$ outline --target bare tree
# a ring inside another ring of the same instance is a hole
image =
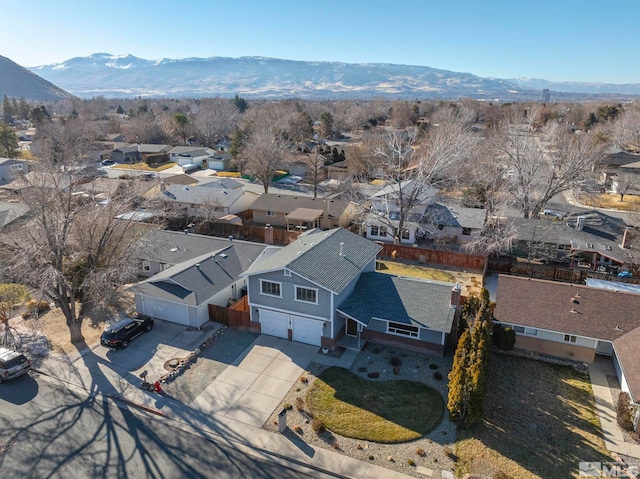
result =
[[[211,99],[205,99],[201,100],[198,110],[193,119],[193,123],[199,142],[207,147],[212,147],[218,140],[229,136],[240,119],[240,114],[232,101],[218,97]]]
[[[600,163],[606,146],[601,136],[594,132],[576,135],[558,123],[552,123],[547,126],[542,135],[531,126],[537,121],[538,114],[542,111],[541,107],[528,113],[519,112],[504,120],[492,139],[494,148],[501,154],[499,160],[503,161],[506,170],[512,178],[512,192],[525,217],[537,216],[551,198],[556,195],[573,188],[592,175]],[[546,140],[547,145],[543,144],[542,140]]]
[[[268,189],[280,163],[286,154],[288,145],[271,131],[267,129],[253,131],[240,153],[241,157],[245,163],[246,170],[260,181],[264,188],[264,192],[268,194]]]
[[[132,187],[125,187],[114,193],[106,205],[96,205],[95,201],[79,193],[83,191],[80,169],[78,170],[78,151],[73,148],[74,143],[58,145],[49,141],[43,141],[45,147],[40,149],[39,161],[33,166],[33,170],[23,178],[22,200],[31,206],[32,218],[18,234],[1,236],[0,247],[6,260],[5,276],[40,291],[60,308],[65,317],[72,343],[82,342],[81,326],[84,318],[78,307],[104,302],[110,303],[116,297],[118,286],[131,281],[137,268],[136,251],[137,238],[134,220],[119,219],[115,217],[140,207],[140,200],[131,194]]]
[[[612,128],[612,138],[613,142],[625,150],[632,151],[636,153],[640,153],[640,109],[636,107],[632,107],[625,110],[615,121]]]

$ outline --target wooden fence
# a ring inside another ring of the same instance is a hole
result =
[[[440,250],[435,250],[417,247],[384,243],[380,243],[383,249],[380,253],[380,256],[421,263],[427,263],[472,270],[484,270],[485,257],[455,252]]]

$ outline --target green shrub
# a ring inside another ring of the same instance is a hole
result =
[[[500,349],[509,351],[514,349],[515,344],[516,340],[516,334],[514,330],[509,327],[505,328],[498,324],[494,324],[493,331],[493,342],[496,347]]]

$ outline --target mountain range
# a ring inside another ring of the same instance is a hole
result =
[[[18,98],[22,97],[29,100],[52,101],[71,97],[72,95],[36,74],[21,66],[6,57],[0,56],[0,97],[8,96]]]
[[[623,100],[640,94],[640,84],[617,85],[613,84],[574,82],[553,82],[531,78],[509,79],[485,78],[470,74],[419,66],[380,63],[354,64],[335,62],[297,61],[258,57],[227,58],[223,57],[148,60],[129,55],[113,55],[106,53],[98,53],[87,57],[76,57],[61,63],[31,67],[30,71],[70,93],[81,98],[103,97],[179,97],[232,96],[236,94],[249,98],[364,99],[378,97],[411,99],[418,98],[434,98],[449,99],[466,97],[486,100],[515,101],[538,100],[542,98],[542,89],[551,89],[551,101],[571,101],[603,99]],[[0,61],[0,78],[7,77]],[[0,95],[7,91],[0,83]],[[8,96],[29,96],[12,94]]]

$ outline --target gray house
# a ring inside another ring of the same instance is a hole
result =
[[[461,291],[456,285],[398,277],[375,272],[376,256],[381,247],[377,244],[340,228],[327,231],[314,230],[302,235],[293,243],[279,250],[268,251],[243,274],[248,280],[248,299],[253,327],[266,334],[314,345],[333,348],[340,343],[345,346],[360,348],[368,338],[382,343],[399,344],[407,348],[439,354],[443,353],[447,338],[454,325]]]
[[[0,158],[0,184],[3,184],[9,182],[13,179],[20,174],[24,174],[28,173],[28,164],[25,162],[17,159],[11,158]]]
[[[155,250],[152,246],[147,260],[143,259],[143,269],[146,261],[155,271],[158,266],[163,270],[130,288],[134,294],[137,312],[190,327],[200,327],[209,320],[209,305],[227,306],[230,300],[235,300],[241,297],[246,289],[246,278],[239,276],[256,261],[266,248],[264,244],[226,240],[208,241],[197,235],[169,234],[165,235],[166,243],[157,243]],[[156,234],[155,240],[161,240],[163,235]],[[177,261],[173,265],[168,261]],[[195,253],[205,252],[196,256]]]

